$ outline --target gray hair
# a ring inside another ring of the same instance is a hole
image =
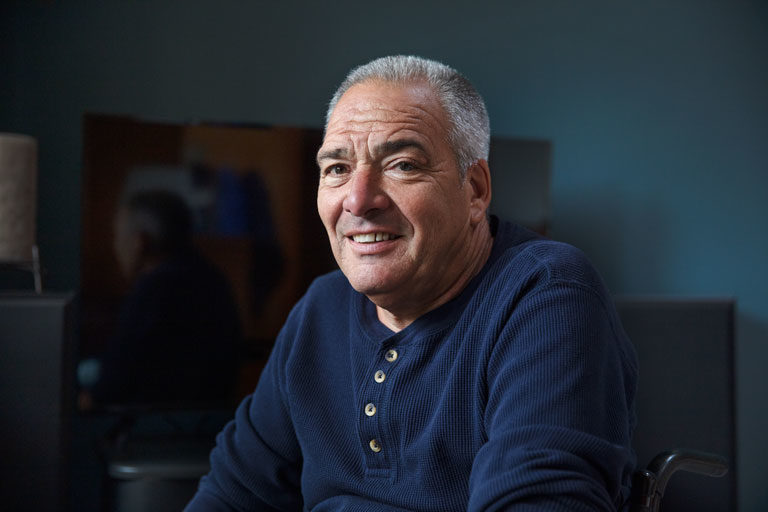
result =
[[[326,115],[325,125],[326,131],[332,113],[343,94],[353,86],[364,82],[377,80],[399,84],[423,81],[432,87],[445,111],[452,126],[447,139],[453,149],[458,167],[463,179],[468,168],[479,159],[488,159],[490,136],[489,118],[483,99],[466,77],[454,69],[439,62],[418,57],[398,55],[379,58],[353,69],[335,92],[330,102]]]

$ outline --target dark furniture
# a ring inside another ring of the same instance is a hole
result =
[[[646,467],[658,453],[666,450],[687,449],[713,453],[725,458],[730,469],[723,478],[712,478],[683,471],[676,473],[669,483],[661,504],[661,511],[725,512],[737,510],[737,482],[734,377],[734,302],[730,300],[703,300],[620,297],[615,302],[625,330],[637,348],[640,370],[637,404],[638,423],[633,442],[640,467]],[[664,464],[664,458],[651,464],[652,471],[659,471]]]
[[[0,493],[3,510],[34,510],[40,512],[67,510],[67,480],[71,435],[71,412],[73,408],[72,379],[74,372],[71,355],[73,330],[73,296],[68,294],[25,294],[0,294]]]
[[[182,510],[194,495],[200,478],[209,471],[208,456],[214,444],[213,436],[194,435],[190,433],[182,434],[177,433],[173,435],[139,436],[126,439],[107,459],[107,472],[109,479],[108,500],[108,509],[115,512],[141,512],[151,510],[157,512]]]

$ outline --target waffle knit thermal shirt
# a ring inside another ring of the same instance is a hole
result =
[[[290,313],[254,392],[241,403],[233,420],[221,431],[211,455],[211,468],[186,510],[190,512],[297,510],[317,512],[344,511],[616,511],[626,500],[635,459],[630,445],[637,374],[636,357],[602,281],[581,252],[568,245],[544,239],[518,226],[493,220],[494,244],[488,263],[458,296],[395,334],[378,321],[373,303],[353,289],[339,271],[318,278]]]

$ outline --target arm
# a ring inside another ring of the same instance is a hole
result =
[[[217,437],[217,443],[211,454],[211,472],[202,479],[197,493],[184,511],[188,512],[209,512],[251,510],[300,510],[302,506],[300,483],[302,458],[282,389],[282,370],[284,366],[280,348],[285,345],[279,339],[263,372],[255,392],[241,403],[236,412],[235,419],[227,425]]]
[[[633,350],[616,321],[612,308],[604,304],[605,296],[582,284],[562,281],[551,283],[528,294],[516,305],[490,355],[487,373],[488,398],[485,421],[488,440],[477,454],[470,479],[470,510],[549,510],[575,511],[616,510],[625,497],[623,486],[634,465],[634,456],[630,447],[636,370]]]

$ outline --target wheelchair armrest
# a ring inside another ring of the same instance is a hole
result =
[[[636,471],[633,476],[629,512],[655,512],[658,508],[668,482],[672,475],[679,470],[691,472],[713,477],[719,477],[725,475],[728,470],[728,464],[724,457],[714,454],[690,450],[673,450],[660,453],[648,464],[647,469]]]

